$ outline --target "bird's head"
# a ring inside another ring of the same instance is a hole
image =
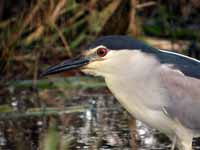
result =
[[[142,49],[144,51],[148,49],[148,52],[152,52],[150,48],[144,44],[137,41],[127,36],[106,36],[98,39],[87,47],[87,50],[78,57],[68,60],[61,62],[61,63],[54,66],[48,68],[43,74],[44,75],[49,75],[58,73],[68,71],[72,69],[79,69],[83,72],[89,74],[106,77],[112,75],[127,73],[128,70],[133,61],[140,61],[142,60],[137,60],[139,55],[139,51],[132,51],[135,50],[140,50]]]

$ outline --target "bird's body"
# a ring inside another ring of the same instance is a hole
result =
[[[182,79],[184,75],[178,70],[172,69],[170,65],[164,65],[149,56],[148,61],[145,55],[145,62],[140,63],[141,60],[144,60],[142,52],[138,52],[140,56],[138,56],[139,61],[135,60],[136,56],[132,59],[134,67],[129,69],[128,72],[124,72],[120,75],[104,77],[108,87],[115,96],[124,107],[134,116],[138,119],[142,121],[152,127],[157,129],[166,134],[173,140],[174,136],[182,139],[178,140],[184,143],[179,143],[180,145],[184,144],[186,148],[183,149],[187,150],[191,149],[191,141],[196,132],[193,132],[193,128],[189,125],[194,123],[193,118],[188,118],[185,123],[184,120],[177,118],[179,114],[184,115],[183,113],[189,113],[185,115],[192,115],[191,110],[196,106],[189,106],[188,102],[184,100],[184,97],[191,97],[192,95],[186,91],[179,91],[183,89],[174,90],[176,89],[169,89],[171,84],[176,84],[175,88],[184,88],[185,84],[191,83],[186,80],[191,80],[190,78],[184,77],[184,80]],[[194,79],[195,85],[195,91],[191,94],[197,94],[200,98],[200,82]],[[198,101],[197,103],[198,111],[200,111],[200,99],[194,99],[194,101]],[[177,103],[176,99],[179,94],[182,96]],[[195,112],[195,118],[199,116],[198,112]],[[182,104],[187,105],[186,108],[182,107]],[[195,124],[195,126],[200,126],[200,124]],[[125,60],[130,64],[129,60]],[[189,87],[194,86],[192,85],[188,85]],[[185,92],[183,93],[177,93],[179,92]],[[180,123],[184,123],[184,126]],[[174,78],[170,80],[169,78]],[[191,102],[191,99],[188,101]]]
[[[89,51],[84,54],[84,58],[79,61],[75,61],[75,63],[61,64],[47,70],[46,74],[51,74],[71,69],[72,68],[80,67],[83,72],[104,77],[107,86],[123,106],[134,116],[138,119],[168,135],[173,140],[175,139],[180,149],[185,150],[192,150],[192,138],[199,135],[200,131],[200,70],[200,63],[198,60],[182,55],[170,52],[160,50],[150,47],[131,38],[126,36],[108,36],[98,39],[88,47]]]

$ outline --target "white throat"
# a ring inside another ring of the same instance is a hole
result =
[[[161,99],[165,99],[165,95],[163,95],[163,90],[159,82],[158,75],[159,73],[154,69],[159,67],[155,65],[160,65],[160,63],[156,61],[156,59],[150,56],[146,56],[143,54],[138,54],[138,56],[133,58],[132,64],[128,63],[128,71],[123,75],[125,76],[118,76],[116,75],[104,77],[108,87],[118,100],[129,112],[130,113],[138,119],[144,122],[145,122],[153,127],[157,126],[159,121],[159,127],[161,123],[165,121],[161,120],[166,117],[163,113],[162,110],[157,110],[159,109],[166,105]],[[160,93],[157,92],[160,91]],[[157,118],[154,117],[157,116]]]

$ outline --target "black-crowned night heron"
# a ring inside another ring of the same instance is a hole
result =
[[[192,141],[193,137],[199,136],[200,130],[200,61],[183,55],[150,47],[128,36],[106,36],[98,39],[89,46],[86,52],[79,57],[71,60],[65,61],[55,66],[48,68],[44,75],[48,75],[70,70],[71,69],[79,68],[85,73],[86,73],[103,77],[108,87],[122,105],[127,109],[129,113],[150,126],[164,132],[172,141],[178,145],[179,149],[186,150],[192,150]]]

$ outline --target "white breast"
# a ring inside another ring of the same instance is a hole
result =
[[[148,63],[147,61],[148,67],[144,64],[145,62],[141,63],[142,59],[141,59],[137,65],[134,61],[132,67],[128,69],[128,73],[124,73],[124,75],[114,75],[106,77],[105,80],[108,87],[118,100],[127,110],[130,113],[139,120],[140,120],[152,127],[161,130],[166,133],[171,133],[173,127],[174,121],[169,118],[165,115],[163,111],[163,107],[167,105],[166,96],[164,90],[160,85],[156,70],[153,70],[153,68],[156,68],[157,62],[151,60],[150,58]]]
[[[171,134],[174,122],[165,115],[162,109],[163,108],[158,105],[153,107],[148,107],[150,106],[143,104],[144,100],[151,102],[157,101],[156,97],[151,96],[151,93],[150,95],[143,92],[143,89],[138,88],[137,85],[133,85],[133,87],[131,88],[126,86],[127,82],[125,83],[117,81],[116,82],[112,80],[106,80],[108,87],[115,96],[117,99],[129,113],[133,115],[136,119],[140,120],[150,126],[157,129],[162,131],[168,134]],[[152,92],[150,88],[148,93]]]

